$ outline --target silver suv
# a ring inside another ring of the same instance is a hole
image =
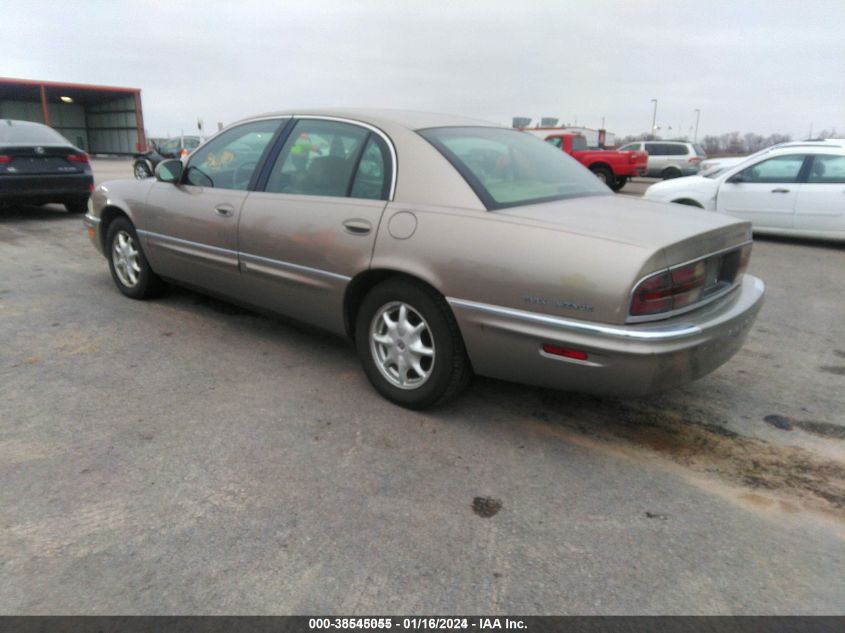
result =
[[[689,142],[673,141],[647,141],[630,143],[620,148],[620,151],[633,150],[645,150],[648,154],[647,176],[666,179],[697,174],[700,168],[701,161],[706,158],[704,151],[699,146]]]

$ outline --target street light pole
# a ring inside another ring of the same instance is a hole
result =
[[[653,113],[653,117],[651,129],[651,135],[653,136],[655,135],[656,125],[656,116],[658,100],[656,99],[651,99],[654,105]]]
[[[694,138],[694,143],[697,142],[697,138],[698,130],[700,115],[701,110],[697,108],[696,110],[695,108],[696,116],[696,120]]]

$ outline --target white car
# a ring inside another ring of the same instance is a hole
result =
[[[815,141],[791,141],[770,146],[749,155],[739,156],[729,156],[709,158],[701,162],[699,175],[714,175],[717,168],[721,171],[739,164],[767,154],[772,151],[783,148],[827,146],[833,144],[834,146],[845,147],[845,139],[823,139]]]
[[[742,163],[722,170],[713,170],[709,176],[694,176],[657,183],[648,188],[644,195],[647,200],[681,203],[727,214],[751,221],[753,230],[758,233],[828,239],[845,240],[845,147],[832,143],[819,143],[812,145],[782,147],[748,159]]]

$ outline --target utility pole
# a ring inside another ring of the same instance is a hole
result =
[[[654,105],[653,112],[653,117],[651,129],[651,135],[655,137],[656,125],[656,116],[658,101],[657,99],[651,99]]]
[[[694,143],[697,142],[697,137],[699,124],[700,114],[701,110],[697,108],[695,109],[696,115],[695,131],[694,136]]]

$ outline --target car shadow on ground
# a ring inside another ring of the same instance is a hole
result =
[[[26,205],[16,205],[0,206],[0,224],[13,222],[18,223],[23,221],[42,222],[54,220],[62,220],[75,219],[81,222],[82,214],[70,213],[61,204],[48,204],[40,206]]]
[[[753,238],[755,242],[767,242],[800,246],[809,246],[827,248],[835,250],[845,250],[845,241],[838,241],[821,239],[784,236],[766,235],[754,234]]]
[[[690,472],[749,491],[757,505],[774,505],[788,512],[798,512],[801,506],[845,519],[845,464],[788,444],[778,444],[732,431],[726,413],[707,407],[711,389],[706,378],[667,393],[635,399],[622,399],[543,389],[476,376],[467,392],[448,404],[423,412],[425,416],[444,424],[467,423],[483,411],[491,422],[509,425],[544,443],[560,441],[579,444],[649,462],[657,456]],[[193,312],[205,312],[207,317],[228,323],[238,318],[237,326],[251,336],[294,346],[304,355],[318,350],[323,362],[347,369],[357,359],[354,347],[349,340],[281,316],[260,312],[183,288],[172,287],[159,301]],[[845,427],[829,424],[815,430],[828,434],[829,441],[845,440]],[[381,399],[373,390],[373,400]],[[361,370],[361,385],[366,381]]]

